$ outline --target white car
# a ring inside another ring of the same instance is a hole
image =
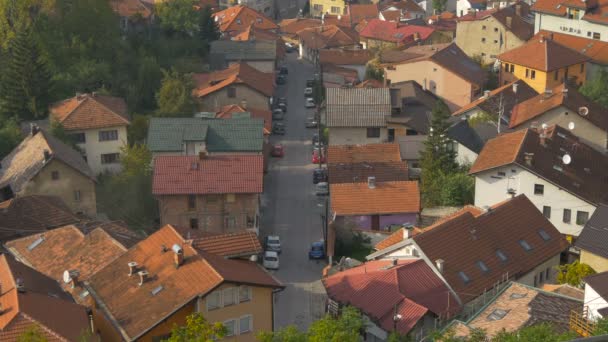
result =
[[[278,270],[279,268],[279,257],[277,253],[278,252],[271,251],[267,251],[264,253],[263,262],[263,266],[267,269],[271,269]]]
[[[329,187],[327,182],[318,182],[320,183],[316,184],[315,193],[317,196],[325,196],[329,194]]]
[[[275,235],[270,235],[266,237],[266,250],[268,251],[272,251],[276,252],[280,254],[281,252],[281,244],[279,236]]]
[[[313,91],[312,87],[306,87],[304,93],[305,96],[312,96],[313,92]]]
[[[313,98],[306,98],[306,100],[305,107],[308,108],[313,108],[315,107],[315,103]]]

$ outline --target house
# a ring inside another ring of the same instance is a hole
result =
[[[425,9],[420,6],[419,4],[412,0],[407,0],[403,1],[384,1],[379,3],[381,11],[377,18],[382,20],[399,22],[397,21],[408,21],[414,19],[424,18],[427,14]]]
[[[359,78],[357,70],[347,68],[332,64],[327,64],[322,67],[322,73],[323,87],[328,88],[342,88],[351,87],[359,82]]]
[[[81,213],[91,217],[96,217],[96,199],[95,186],[96,180],[92,170],[79,152],[66,145],[50,134],[41,130],[36,126],[32,126],[30,134],[10,153],[0,162],[0,201],[5,201],[15,197],[37,195],[58,196],[74,213]]]
[[[585,286],[584,304],[587,309],[589,320],[595,321],[599,319],[608,317],[608,272],[603,272],[584,278]]]
[[[485,80],[485,74],[482,68],[465,54],[455,43],[450,44],[442,44],[414,46],[401,51],[386,51],[381,58],[385,75],[385,80],[389,84],[412,80],[422,85],[423,89],[427,89],[444,100],[452,112],[469,103],[480,93]]]
[[[456,15],[450,12],[444,12],[426,18],[426,25],[436,30],[433,38],[433,42],[438,44],[443,43],[449,43],[453,41],[456,36],[457,26],[457,19]]]
[[[62,199],[56,196],[38,195],[28,195],[30,196],[16,197],[0,203],[0,222],[2,222],[2,230],[0,233],[0,242],[3,242],[20,237],[29,235],[81,221],[79,217],[72,212]]]
[[[528,41],[534,35],[534,26],[524,18],[529,10],[529,6],[524,3],[516,3],[518,4],[500,9],[492,9],[480,12],[474,12],[458,18],[456,36],[456,43],[469,57],[480,57],[482,63],[487,64],[494,63],[498,55],[512,49],[519,47]]]
[[[278,61],[283,60],[287,52],[286,50],[285,41],[275,32],[266,30],[262,30],[254,26],[254,24],[250,24],[248,28],[233,36],[226,39],[233,41],[260,41],[275,42],[276,50],[275,54]]]
[[[452,322],[446,330],[453,330],[456,338],[466,338],[470,336],[474,329],[484,330],[488,338],[492,338],[502,331],[513,332],[529,326],[544,324],[550,324],[557,333],[567,333],[570,329],[570,311],[579,309],[583,304],[583,300],[545,291],[534,287],[511,281],[497,296],[491,299],[488,303],[465,322],[457,321]]]
[[[262,119],[264,123],[264,135],[267,136],[271,134],[272,122],[272,112],[269,110],[255,108],[251,108],[246,105],[246,103],[244,108],[243,104],[239,105],[235,104],[231,104],[220,108],[220,110],[216,113],[215,118],[224,119],[243,118],[247,118]],[[249,115],[245,114],[248,113]]]
[[[223,10],[231,7],[232,6],[245,6],[265,15],[265,16],[272,19],[275,15],[274,11],[275,7],[274,0],[219,0],[219,7]]]
[[[434,329],[435,319],[440,317],[444,319],[449,317],[459,309],[459,304],[454,293],[434,271],[423,260],[375,260],[337,273],[322,280],[328,297],[328,305],[330,312],[337,312],[340,307],[350,305],[360,310],[366,323],[365,328],[365,341],[385,341],[393,331],[403,336],[409,335],[418,340]]]
[[[585,225],[578,238],[575,245],[580,251],[580,262],[588,265],[593,268],[596,272],[608,272],[608,244],[605,243],[608,238],[608,205],[604,204],[600,204]]]
[[[263,191],[263,156],[239,154],[208,156],[203,152],[196,156],[159,156],[155,158],[152,192],[158,201],[161,225],[170,224],[180,227],[188,227],[214,233],[227,233],[246,229],[259,232],[260,195]]]
[[[430,38],[434,31],[431,27],[412,25],[399,22],[391,22],[378,19],[371,19],[360,33],[361,44],[364,49],[380,49],[410,46],[418,44],[424,44]]]
[[[531,128],[501,135],[487,142],[470,170],[470,174],[475,175],[475,206],[482,207],[496,204],[516,194],[525,194],[536,207],[563,235],[568,235],[570,241],[579,235],[584,226],[599,204],[605,201],[608,184],[601,175],[608,164],[608,158],[582,142],[565,128],[555,125],[545,128]]]
[[[608,41],[608,34],[606,30],[608,26],[608,19],[605,14],[608,13],[608,4],[604,1],[590,1],[588,2],[580,0],[576,1],[551,0],[539,0],[534,3],[531,9],[535,14],[535,32],[542,30],[553,31],[580,37],[584,37],[595,40]]]
[[[8,342],[24,341],[23,335],[34,328],[42,335],[38,340],[59,341],[64,342],[80,340],[84,336],[91,334],[88,315],[85,307],[74,303],[71,299],[54,280],[16,261],[6,254],[1,254],[0,259],[0,279],[3,289],[0,299],[3,311],[0,323],[0,340]]]
[[[279,28],[270,17],[247,6],[241,5],[236,5],[222,10],[213,14],[213,18],[218,25],[219,29],[223,36],[230,37],[234,36],[243,31],[253,24],[256,29],[267,30],[273,32]],[[265,2],[269,0],[264,0]]]
[[[315,64],[318,62],[320,51],[326,49],[357,49],[359,46],[359,36],[357,32],[349,28],[332,25],[324,25],[322,26],[303,29],[297,32],[299,48],[299,57],[307,60]]]
[[[456,16],[461,17],[471,14],[475,12],[480,12],[485,11],[488,7],[487,0],[456,0]]]
[[[389,88],[328,88],[326,91],[325,124],[329,129],[329,145],[350,145],[388,142],[388,132],[385,117],[391,115],[391,100]]]
[[[120,18],[120,28],[125,32],[134,31],[138,32],[149,26],[153,22],[155,18],[152,5],[150,3],[143,0],[110,0],[109,3],[112,9]]]
[[[259,71],[265,73],[273,73],[276,68],[277,58],[277,40],[271,40],[235,41],[229,40],[219,40],[211,42],[210,53],[210,59],[211,67],[215,70],[219,70],[224,69],[231,65],[245,63]]]
[[[367,62],[374,58],[374,54],[368,50],[319,50],[319,62],[324,69],[328,65],[333,65],[357,71],[357,76],[359,80],[365,80]]]
[[[406,163],[402,162],[398,144],[384,143],[386,144],[344,145],[332,145],[328,147],[327,156],[328,180],[329,184],[350,183],[366,181],[370,177],[375,177],[376,182],[399,181],[408,181],[408,171]]]
[[[254,262],[239,260],[231,260],[209,253],[199,252],[192,246],[171,226],[164,226],[98,272],[84,284],[95,303],[92,309],[93,322],[97,326],[103,341],[150,341],[164,339],[170,334],[175,325],[185,325],[187,316],[196,312],[201,313],[210,323],[221,322],[227,328],[226,341],[255,341],[255,336],[259,331],[273,331],[273,318],[274,292],[283,288],[281,283]]]
[[[564,82],[575,87],[582,85],[586,79],[586,65],[590,58],[547,37],[542,36],[538,39],[531,39],[527,43],[503,53],[497,57],[501,64],[499,76],[499,84],[505,84],[518,79],[522,80],[539,93],[543,93],[547,89],[551,89]]]
[[[335,222],[338,226],[356,230],[371,231],[381,231],[390,232],[393,226],[400,226],[404,224],[416,224],[421,209],[420,194],[417,181],[393,181],[377,182],[374,176],[370,176],[365,180],[359,180],[358,182],[330,184],[330,210],[335,216]]]
[[[542,124],[551,125],[555,124],[565,128],[573,127],[570,132],[584,143],[602,153],[606,152],[608,148],[608,110],[584,97],[576,88],[569,88],[564,83],[552,89],[520,103],[514,106],[509,123],[509,128],[520,129]]]
[[[513,280],[533,287],[555,282],[556,272],[555,267],[560,264],[560,253],[567,248],[567,243],[550,221],[542,215],[525,195],[518,195],[486,209],[465,207],[464,209],[424,229],[422,233],[411,236],[369,255],[367,260],[386,259],[407,259],[418,258],[423,260],[439,274],[456,294],[462,303],[468,303],[465,312],[478,308],[491,293],[497,293],[507,281]]]
[[[121,98],[98,94],[94,92],[89,94],[78,94],[74,97],[55,103],[49,107],[50,120],[60,123],[67,134],[71,136],[80,150],[91,169],[96,175],[105,172],[117,172],[121,171],[120,156],[121,148],[127,144],[127,128],[130,123],[127,108],[126,102]]]
[[[346,14],[346,0],[311,0],[309,4],[310,8],[310,15],[314,18],[321,18],[325,14],[330,14],[341,15]]]
[[[364,3],[350,3],[347,8],[347,13],[346,15],[350,21],[352,26],[353,26],[364,20],[368,21],[374,19],[378,18],[379,13],[378,5],[373,3],[368,4]]]
[[[263,248],[255,232],[248,231],[244,231],[222,234],[203,232],[197,229],[193,229],[188,227],[174,227],[174,229],[180,233],[182,237],[188,240],[192,240],[192,246],[201,253],[209,253],[223,257],[227,259],[248,259],[252,256],[258,256],[263,252]]]
[[[302,30],[312,28],[323,26],[323,22],[319,19],[307,18],[289,18],[281,20],[278,24],[279,26],[279,33],[281,37],[284,41],[289,42],[294,44],[298,44],[299,40],[297,33]]]
[[[246,63],[231,64],[227,69],[193,75],[194,85],[193,95],[197,102],[201,111],[215,111],[221,107],[229,104],[245,102],[252,107],[270,110],[270,99],[274,94],[274,74],[262,72]]]

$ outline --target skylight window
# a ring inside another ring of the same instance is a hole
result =
[[[500,262],[505,262],[509,259],[508,258],[505,253],[501,250],[497,250],[496,253],[497,257],[502,261]]]
[[[530,251],[532,250],[532,246],[526,241],[524,240],[520,240],[518,241],[520,245],[524,250],[529,252]]]
[[[485,273],[489,272],[490,270],[487,266],[483,261],[478,261],[477,264],[481,271]]]
[[[491,314],[487,316],[487,319],[490,321],[495,321],[503,319],[508,313],[511,310],[495,309]]]
[[[510,299],[514,299],[512,300],[524,298],[528,295],[525,293],[513,293],[510,295]]]
[[[470,278],[462,271],[458,272],[458,274],[459,276],[465,284],[468,284],[470,282]]]
[[[151,293],[154,297],[156,295],[163,290],[163,286],[161,285],[157,286],[159,287],[154,288],[151,292]]]
[[[538,229],[538,234],[542,237],[544,241],[548,241],[551,240],[551,237],[545,230],[541,229],[539,231]]]
[[[44,241],[44,237],[42,236],[40,236],[27,247],[28,251],[32,251],[34,249]]]

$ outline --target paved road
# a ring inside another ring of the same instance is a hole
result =
[[[282,253],[280,257],[280,269],[274,274],[288,287],[276,296],[275,311],[275,327],[278,328],[293,324],[302,330],[306,329],[312,321],[321,317],[324,309],[324,290],[320,280],[325,262],[312,261],[308,259],[308,250],[311,242],[322,239],[321,216],[322,208],[318,206],[318,200],[313,192],[312,173],[314,166],[311,162],[311,137],[317,130],[305,127],[305,119],[313,112],[304,108],[304,98],[305,80],[313,77],[313,68],[309,63],[297,61],[295,53],[290,53],[285,61],[289,71],[287,84],[279,87],[279,94],[287,97],[288,109],[285,119],[286,131],[285,136],[271,136],[271,142],[284,144],[285,158],[271,160],[268,174],[265,177],[265,191],[262,202],[261,238],[272,233],[280,236],[282,243]]]

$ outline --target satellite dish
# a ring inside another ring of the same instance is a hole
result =
[[[214,21],[217,22],[218,22],[219,18],[220,17],[215,16]]]
[[[575,123],[573,122],[569,122],[568,127],[569,130],[573,130],[575,127]]]
[[[585,116],[589,114],[589,109],[587,107],[583,106],[578,109],[578,113],[582,116]]]
[[[433,24],[433,20],[431,19],[429,19],[428,22],[429,25],[432,25]]]
[[[544,122],[541,126],[542,129],[547,129],[548,125],[545,123]]]
[[[69,271],[67,270],[66,269],[63,273],[63,282],[67,284],[71,282],[72,278]]]
[[[572,159],[570,155],[569,154],[565,154],[562,158],[562,160],[563,164],[568,165],[571,163]]]
[[[339,20],[341,20],[341,15],[338,15],[337,18]]]

